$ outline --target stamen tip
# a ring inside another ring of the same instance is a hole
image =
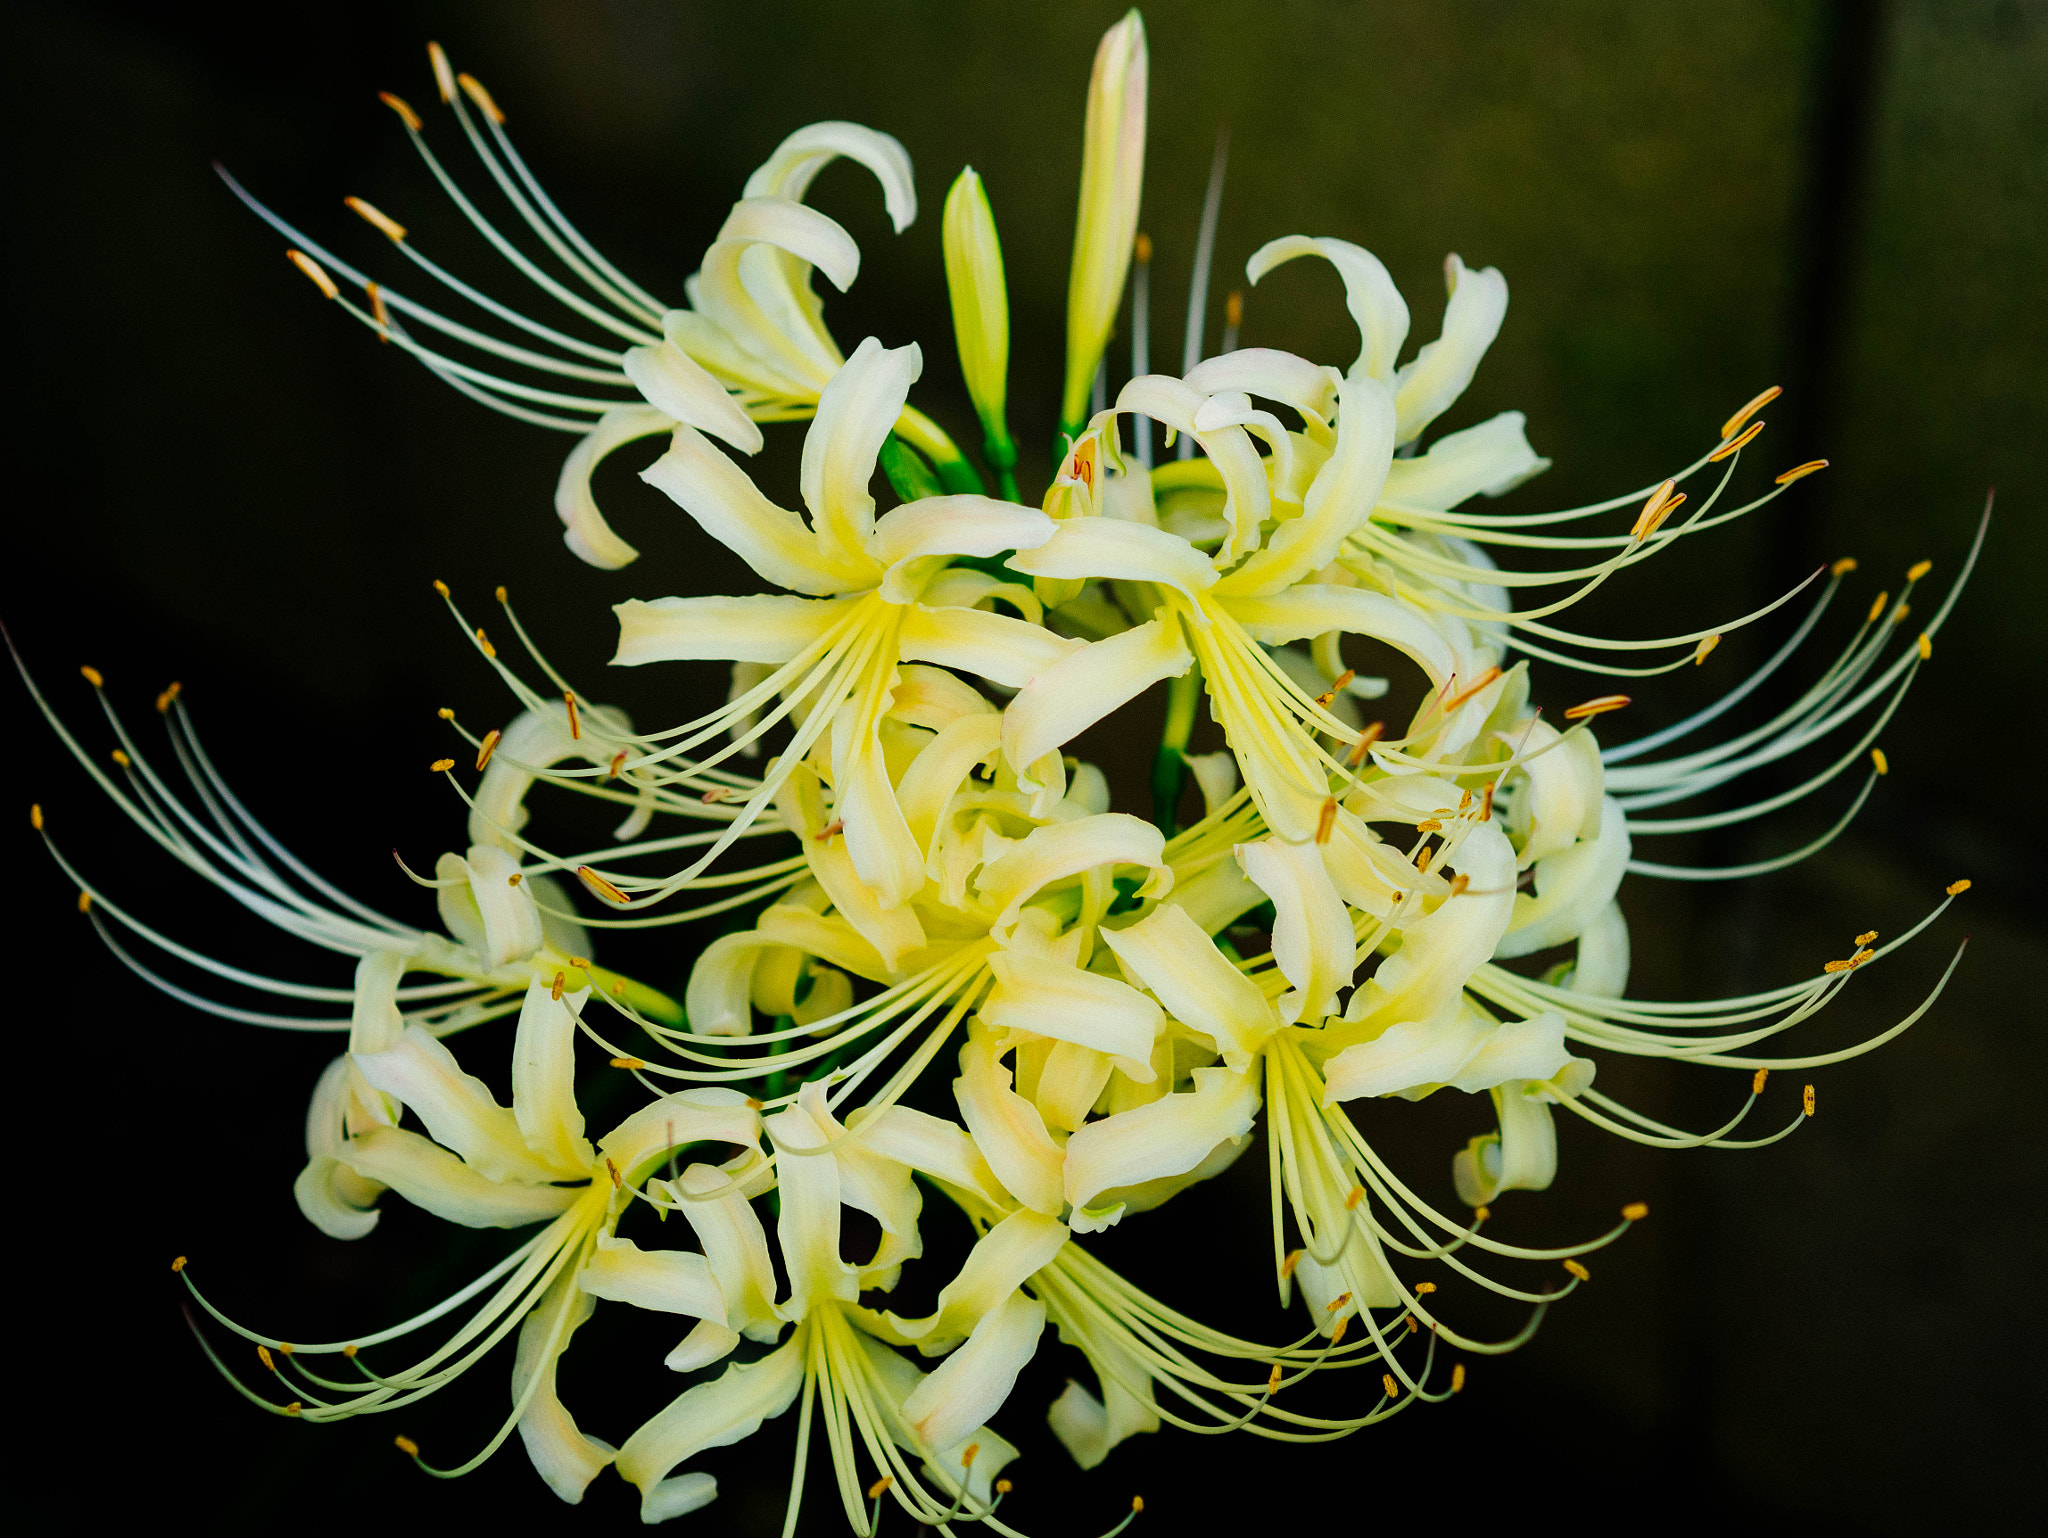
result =
[[[170,1268],[174,1274],[182,1273],[188,1263],[188,1257],[182,1254],[175,1257],[171,1263]]]
[[[472,75],[464,73],[456,77],[462,89],[471,99],[494,123],[502,125],[506,120],[505,115],[481,83]]]
[[[1873,747],[1871,751],[1871,760],[1874,771],[1880,776],[1887,775],[1889,770],[1888,760],[1882,749]]]
[[[1859,562],[1853,557],[1844,557],[1833,562],[1829,569],[1830,575],[1839,576],[1857,570]]]
[[[454,76],[446,54],[439,43],[430,41],[428,45],[429,60],[443,104],[452,103],[456,89]]]
[[[455,759],[445,757],[434,760],[430,765],[430,772],[441,773],[451,770],[455,767]]]
[[[96,669],[88,665],[80,667],[81,676],[95,689],[103,688],[104,683],[103,675]]]
[[[1590,1272],[1583,1264],[1575,1259],[1568,1259],[1563,1262],[1564,1269],[1576,1279],[1583,1282],[1590,1280]]]
[[[323,268],[305,253],[294,248],[287,251],[287,257],[321,292],[326,299],[335,300],[339,298],[339,290]]]
[[[32,803],[30,811],[30,818],[32,829],[41,832],[44,826],[44,815],[39,803]]]
[[[1643,1202],[1633,1202],[1621,1208],[1621,1215],[1625,1220],[1633,1223],[1646,1219],[1649,1214],[1648,1204]]]
[[[1802,1102],[1803,1114],[1810,1119],[1815,1113],[1816,1104],[1815,1097],[1815,1087],[1811,1084],[1806,1084],[1803,1089]]]
[[[423,128],[423,121],[409,104],[394,93],[386,91],[379,91],[379,100],[396,113],[411,131],[418,132]]]
[[[1906,574],[1909,581],[1917,581],[1927,575],[1932,569],[1932,561],[1924,559],[1911,566]]]
[[[1451,1389],[1452,1394],[1460,1393],[1465,1385],[1466,1377],[1466,1369],[1464,1363],[1457,1363],[1452,1366]]]
[[[1958,896],[1970,889],[1972,885],[1971,880],[1964,878],[1949,884],[1945,889],[1947,895],[1951,897]]]
[[[402,1453],[410,1458],[417,1460],[421,1454],[418,1444],[408,1437],[401,1435],[393,1437],[393,1444]]]
[[[353,195],[345,198],[343,204],[395,242],[404,242],[407,232],[406,227],[396,222],[362,198]]]

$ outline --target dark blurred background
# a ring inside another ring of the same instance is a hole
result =
[[[1188,260],[1217,125],[1233,131],[1216,294],[1273,235],[1337,234],[1380,253],[1433,337],[1446,250],[1508,274],[1509,323],[1449,427],[1515,406],[1556,468],[1502,507],[1535,512],[1645,486],[1700,452],[1728,411],[1770,382],[1786,386],[1745,477],[1824,455],[1833,465],[1770,509],[1615,582],[1581,612],[1588,629],[1632,636],[1686,629],[1747,611],[1842,554],[1862,561],[1807,667],[1916,559],[1952,575],[1996,486],[1987,556],[1885,743],[1893,768],[1848,836],[1798,869],[1741,886],[1627,886],[1641,996],[1736,994],[1805,976],[1863,929],[1902,930],[1961,875],[1976,888],[1909,951],[1863,977],[1787,1051],[1825,1050],[1870,1036],[1914,1008],[1966,933],[1971,945],[1947,993],[1916,1029],[1871,1056],[1817,1071],[1821,1115],[1764,1152],[1653,1153],[1568,1123],[1557,1189],[1501,1204],[1511,1235],[1545,1241],[1594,1229],[1630,1198],[1654,1210],[1523,1352],[1477,1363],[1465,1395],[1325,1449],[1143,1437],[1081,1477],[1042,1429],[1042,1408],[1078,1360],[1049,1347],[1010,1404],[1019,1526],[1039,1534],[1096,1533],[1142,1490],[1146,1532],[1201,1532],[1244,1521],[1568,1521],[1579,1528],[1904,1533],[1977,1527],[2041,1500],[2040,1238],[2030,1208],[2044,1178],[2041,836],[2024,789],[2045,745],[2036,695],[2048,468],[2048,5],[2036,0],[1458,4],[1155,4],[1145,225],[1158,245],[1154,359],[1177,359]],[[429,36],[489,85],[544,184],[614,262],[674,301],[749,170],[796,125],[843,116],[895,133],[916,158],[921,219],[894,238],[864,171],[828,170],[814,197],[861,241],[861,279],[826,307],[836,337],[925,345],[920,404],[972,443],[944,308],[937,210],[962,163],[984,174],[1005,241],[1013,312],[1012,429],[1027,446],[1050,438],[1087,64],[1112,5],[461,3],[248,8],[13,2],[5,15],[13,516],[0,601],[28,661],[96,752],[111,744],[75,669],[90,662],[146,728],[155,691],[179,678],[218,762],[294,849],[359,896],[420,923],[432,908],[389,864],[458,843],[461,811],[422,767],[449,744],[434,707],[493,722],[505,704],[426,586],[436,576],[476,603],[502,581],[557,664],[650,725],[684,718],[722,679],[602,674],[619,598],[747,589],[746,573],[633,477],[653,446],[618,455],[599,493],[641,562],[607,574],[567,556],[548,499],[567,439],[483,413],[328,309],[208,169],[215,157],[281,211],[383,277],[404,269],[339,200],[360,193],[487,291],[525,302],[512,275],[459,226],[375,95],[388,88],[430,108]],[[591,1530],[635,1521],[629,1490],[606,1474],[581,1509],[557,1508],[514,1446],[466,1482],[429,1482],[389,1449],[393,1430],[462,1457],[504,1413],[499,1361],[409,1415],[321,1429],[265,1419],[227,1392],[184,1332],[166,1261],[185,1251],[225,1306],[282,1334],[342,1336],[411,1311],[504,1248],[388,1203],[378,1234],[351,1247],[312,1234],[291,1203],[306,1092],[335,1044],[229,1026],[162,1000],[104,956],[22,818],[13,824],[15,1152],[17,1215],[17,1404],[34,1427],[15,1464],[41,1532],[148,1514],[211,1529],[420,1530],[505,1514]],[[115,819],[15,691],[7,769],[16,817],[32,797],[95,876],[193,943],[308,981],[346,982],[345,965],[261,936]],[[1263,1174],[1250,1159],[1212,1203],[1110,1235],[1103,1251],[1165,1296],[1261,1337],[1282,1331],[1262,1278]],[[563,1380],[586,1429],[617,1440],[675,1388],[646,1337],[605,1321],[580,1335]],[[1242,337],[1342,364],[1357,346],[1332,275],[1301,263],[1252,295]],[[778,1531],[789,1444],[781,1426],[713,1462],[727,1490],[693,1532]],[[1606,1061],[1600,1084],[1657,1117],[1704,1128],[1741,1102],[1740,1075]],[[1450,1149],[1487,1123],[1483,1106],[1445,1095],[1372,1124],[1416,1182],[1447,1201]],[[1710,665],[1646,687],[1613,740],[1681,714],[1741,677],[1787,630],[1777,621],[1730,637]],[[1795,812],[1651,854],[1728,865],[1794,847],[1837,815],[1834,790]],[[690,943],[672,932],[604,955],[679,991]],[[763,483],[791,503],[799,428],[771,430]],[[1089,744],[1128,784],[1149,750],[1142,724]],[[1538,693],[1554,707],[1591,690],[1538,664]],[[1765,1099],[1770,1125],[1797,1104],[1791,1073]],[[821,1480],[804,1531],[838,1530]],[[460,165],[452,124],[428,130]]]

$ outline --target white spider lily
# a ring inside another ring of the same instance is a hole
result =
[[[1080,645],[979,606],[997,598],[1022,599],[1017,585],[949,565],[954,556],[989,557],[1051,538],[1054,525],[1041,512],[972,495],[926,498],[877,517],[869,488],[879,450],[922,363],[916,346],[888,351],[869,338],[828,386],[806,439],[801,488],[811,522],[768,501],[736,466],[692,428],[677,426],[671,448],[645,476],[783,593],[733,598],[675,598],[620,604],[619,664],[712,659],[770,664],[777,669],[751,693],[784,701],[752,730],[756,735],[800,703],[805,713],[791,746],[747,801],[724,842],[738,835],[807,755],[831,785],[851,867],[884,911],[897,909],[924,884],[924,857],[891,782],[884,737],[900,683],[899,664],[918,661],[950,667],[1017,688]],[[658,763],[724,728],[733,706],[678,731],[680,738],[646,760]],[[724,847],[720,842],[663,886],[672,891],[702,870]]]
[[[603,1252],[627,1197],[676,1147],[703,1142],[740,1147],[723,1178],[745,1178],[761,1165],[759,1115],[737,1091],[697,1088],[645,1105],[592,1147],[574,1093],[574,1044],[586,992],[559,995],[536,979],[527,992],[514,1042],[512,1106],[502,1107],[483,1083],[464,1073],[446,1047],[418,1025],[405,1026],[382,1050],[353,1054],[324,1077],[323,1092],[344,1076],[374,1103],[363,1121],[345,1111],[330,1156],[364,1182],[391,1190],[444,1219],[473,1227],[548,1225],[480,1278],[433,1309],[392,1329],[325,1344],[289,1346],[233,1322],[192,1289],[215,1319],[253,1343],[299,1398],[283,1407],[245,1388],[244,1394],[273,1410],[318,1422],[403,1409],[465,1371],[517,1327],[511,1414],[478,1455],[443,1474],[463,1474],[478,1466],[517,1428],[537,1470],[560,1498],[573,1503],[615,1455],[611,1447],[583,1433],[555,1393],[555,1363],[593,1304],[579,1274]],[[496,1286],[455,1335],[408,1368],[372,1374],[360,1355],[433,1323]],[[313,1372],[306,1359],[338,1354],[346,1358],[358,1376],[341,1381]],[[428,1128],[426,1137],[395,1124],[400,1104]],[[722,1300],[704,1309],[729,1318]],[[277,1354],[295,1370],[283,1374]]]
[[[925,1150],[942,1178],[981,1181],[971,1149],[951,1143],[943,1123],[897,1108],[854,1137],[834,1119],[816,1082],[764,1124],[775,1145],[780,1211],[776,1231],[790,1290],[774,1313],[796,1327],[776,1350],[686,1391],[632,1434],[618,1451],[619,1472],[642,1491],[642,1520],[655,1523],[700,1507],[717,1494],[711,1475],[672,1471],[703,1450],[739,1441],[800,1402],[797,1467],[804,1465],[815,1410],[820,1404],[842,1501],[854,1530],[867,1531],[857,1460],[863,1455],[889,1479],[893,1498],[917,1521],[983,1517],[993,1508],[992,1481],[1016,1450],[980,1422],[1000,1406],[1043,1321],[1033,1306],[956,1311],[971,1338],[993,1313],[998,1320],[984,1340],[1001,1338],[997,1349],[960,1347],[983,1372],[923,1374],[870,1331],[879,1318],[856,1303],[863,1287],[889,1287],[902,1260],[917,1255],[916,1220],[920,1204],[910,1167],[882,1150]],[[882,1247],[864,1264],[841,1258],[841,1205],[865,1210],[883,1226]],[[801,1477],[791,1485],[788,1520],[793,1524],[803,1490]]]
[[[563,466],[554,499],[569,548],[591,564],[615,569],[638,556],[605,522],[590,491],[591,476],[604,457],[625,444],[687,424],[751,454],[763,445],[758,423],[807,418],[842,361],[810,282],[814,268],[844,292],[858,275],[859,250],[844,228],[802,202],[816,174],[835,158],[851,158],[874,172],[898,234],[916,218],[917,204],[909,157],[894,138],[854,123],[821,121],[796,131],[752,174],[697,272],[686,282],[687,308],[668,306],[620,272],[583,237],[541,187],[506,135],[503,111],[475,77],[455,74],[438,45],[429,45],[441,101],[453,111],[479,161],[545,256],[531,257],[487,218],[425,142],[421,117],[400,98],[385,94],[417,151],[451,202],[520,275],[590,328],[581,337],[542,323],[482,293],[421,253],[404,226],[356,197],[347,201],[426,276],[484,310],[507,331],[496,334],[457,322],[368,276],[270,211],[222,173],[237,197],[294,243],[293,257],[332,299],[340,296],[329,272],[364,295],[363,303],[341,300],[350,314],[467,396],[518,420],[581,435]],[[893,428],[934,461],[952,490],[979,489],[975,474],[943,432],[923,414],[903,405]],[[408,321],[488,360],[482,367],[412,334]]]

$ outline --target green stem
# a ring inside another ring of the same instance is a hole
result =
[[[1167,708],[1161,743],[1156,753],[1151,780],[1154,802],[1154,822],[1169,839],[1178,831],[1178,809],[1188,774],[1184,754],[1191,735],[1201,691],[1201,669],[1196,663],[1184,674],[1170,681]]]
[[[999,418],[992,424],[984,423],[986,428],[983,449],[984,461],[994,473],[997,483],[997,493],[1003,500],[1014,502],[1019,500],[1014,468],[1017,461],[1017,449],[1007,430],[1006,423]]]
[[[931,460],[941,482],[948,492],[986,494],[986,487],[979,474],[960,449],[938,424],[918,410],[905,405],[896,423],[895,432]]]

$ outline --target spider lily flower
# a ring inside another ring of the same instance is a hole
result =
[[[810,282],[815,269],[844,292],[859,274],[859,249],[843,228],[802,201],[818,172],[836,158],[850,158],[874,172],[896,232],[915,221],[917,204],[909,157],[895,138],[851,122],[819,122],[793,132],[751,176],[697,272],[686,282],[687,306],[664,304],[605,259],[543,190],[505,132],[505,115],[479,81],[454,71],[438,45],[429,45],[441,101],[452,111],[478,161],[544,255],[530,255],[488,218],[427,143],[422,118],[399,97],[384,95],[428,169],[453,204],[520,276],[577,319],[582,335],[561,330],[483,293],[422,253],[406,227],[357,197],[346,201],[426,277],[484,312],[500,329],[494,332],[463,323],[373,279],[275,214],[221,172],[235,195],[294,244],[293,257],[330,297],[340,297],[330,272],[364,298],[340,300],[348,313],[465,395],[518,420],[579,435],[558,480],[555,502],[569,548],[589,563],[615,569],[638,557],[604,520],[589,486],[598,463],[621,446],[686,423],[751,454],[763,444],[758,423],[808,418],[842,361]],[[935,422],[905,405],[894,429],[934,462],[950,490],[980,490],[975,472]]]
[[[879,1115],[893,1130],[865,1127],[854,1137],[834,1119],[815,1080],[794,1103],[763,1124],[774,1144],[780,1208],[776,1232],[790,1291],[774,1312],[795,1327],[784,1342],[759,1360],[731,1365],[716,1379],[692,1387],[634,1432],[617,1453],[620,1473],[642,1490],[642,1520],[655,1523],[698,1508],[716,1495],[715,1480],[701,1472],[672,1473],[700,1451],[741,1440],[800,1402],[796,1467],[804,1467],[816,1408],[820,1405],[841,1498],[853,1529],[868,1532],[857,1463],[862,1454],[891,1482],[892,1497],[918,1522],[985,1517],[994,1503],[993,1480],[1016,1450],[979,1421],[999,1408],[1010,1387],[1000,1371],[925,1375],[869,1330],[879,1317],[857,1304],[862,1288],[892,1285],[901,1261],[918,1253],[915,1224],[920,1202],[909,1165],[888,1156],[883,1147],[930,1149],[941,1179],[983,1180],[971,1147],[947,1136],[944,1123],[898,1107]],[[956,1307],[951,1320],[967,1338],[965,1365],[986,1367],[1028,1356],[1044,1317],[1028,1299],[979,1309]],[[841,1210],[847,1204],[868,1212],[883,1226],[883,1244],[866,1263],[843,1259]],[[792,1482],[789,1521],[794,1522],[804,1483]],[[971,1337],[986,1328],[984,1349],[976,1350]]]
[[[405,1408],[467,1370],[517,1328],[511,1413],[478,1455],[439,1474],[456,1475],[478,1468],[517,1428],[534,1466],[559,1497],[574,1504],[615,1453],[583,1432],[555,1393],[555,1365],[603,1287],[582,1285],[584,1270],[612,1258],[607,1242],[630,1193],[678,1147],[702,1143],[737,1146],[722,1178],[745,1179],[761,1167],[760,1118],[738,1091],[696,1088],[645,1105],[592,1146],[574,1092],[574,1044],[587,990],[562,996],[536,979],[526,994],[514,1043],[512,1106],[501,1106],[482,1082],[464,1073],[446,1046],[418,1025],[407,1025],[381,1049],[345,1058],[349,1084],[368,1087],[373,1103],[367,1126],[345,1111],[331,1156],[364,1182],[387,1188],[442,1218],[471,1227],[547,1226],[450,1300],[399,1326],[337,1343],[288,1346],[230,1320],[187,1283],[204,1308],[229,1329],[254,1343],[300,1398],[286,1409],[245,1388],[244,1394],[271,1409],[319,1423]],[[412,1334],[486,1292],[485,1300],[454,1336],[407,1368],[372,1373],[361,1354]],[[344,1355],[358,1376],[340,1380],[313,1372],[307,1359]],[[401,1105],[425,1125],[428,1136],[402,1128],[387,1111]],[[706,1309],[731,1318],[722,1300]],[[337,1064],[322,1087],[341,1081]]]
[[[1068,293],[1065,378],[1061,410],[1062,432],[1077,435],[1088,414],[1088,399],[1121,299],[1132,256],[1142,191],[1147,105],[1148,54],[1143,20],[1134,8],[1102,37],[1097,49],[1088,92],[1078,213]]]
[[[753,661],[777,669],[751,693],[783,699],[752,731],[756,735],[801,703],[805,713],[792,742],[722,839],[663,887],[672,891],[702,870],[774,796],[795,766],[809,758],[832,787],[851,868],[884,911],[897,909],[924,884],[924,857],[891,784],[885,742],[902,663],[923,662],[954,668],[1007,687],[1019,687],[1080,644],[982,607],[999,597],[1020,600],[1035,619],[1037,606],[1018,587],[951,561],[1032,547],[1052,536],[1053,524],[1043,513],[969,494],[921,499],[878,517],[868,488],[880,449],[922,364],[916,346],[888,351],[869,338],[826,389],[806,439],[801,486],[811,522],[766,500],[739,468],[693,429],[679,424],[670,449],[644,476],[782,593],[730,598],[678,598],[621,603],[618,664],[689,660]],[[735,706],[675,731],[657,762],[724,731]]]

